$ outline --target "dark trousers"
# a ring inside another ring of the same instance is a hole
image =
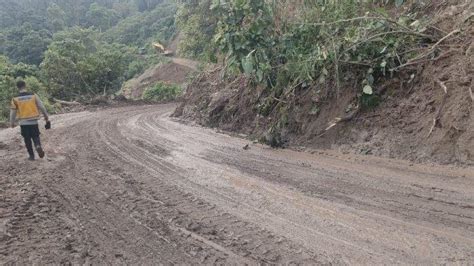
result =
[[[22,126],[21,127],[21,135],[23,136],[27,151],[31,159],[35,157],[33,146],[34,143],[35,148],[41,147],[40,134],[39,128],[38,125],[24,125]]]

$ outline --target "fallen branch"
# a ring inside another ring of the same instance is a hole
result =
[[[472,101],[474,102],[474,95],[472,89],[473,88],[469,88],[469,90],[470,96]]]
[[[460,29],[455,29],[457,30],[454,30],[442,38],[430,48],[431,51],[435,49],[436,47],[437,46],[445,40],[455,34],[459,33],[460,31]]]
[[[236,78],[225,86],[226,90],[228,88],[230,88],[236,83],[242,79],[239,77]],[[217,86],[218,84],[217,82],[216,84],[212,84],[212,85]]]
[[[334,57],[335,72],[336,86],[336,105],[339,98],[341,87],[340,82],[339,63],[339,58],[336,47],[335,43],[333,41]]]
[[[443,89],[445,93],[443,99],[435,117],[433,120],[433,123],[427,136],[428,137],[430,137],[432,134],[436,126],[437,127],[439,124],[441,127],[440,122],[441,114],[447,101],[448,92],[447,88],[443,82],[442,82],[438,79],[436,79],[435,82]]]
[[[74,101],[67,101],[61,100],[54,98],[53,99],[54,101],[62,105],[82,105],[78,102]]]
[[[407,66],[424,62],[427,62],[425,61],[419,61],[422,59],[428,56],[433,53],[436,47],[451,36],[460,32],[460,29],[456,29],[446,35],[428,49],[427,52],[423,53],[415,58],[411,60],[406,63],[391,69],[390,70],[390,71],[394,71]],[[435,61],[440,58],[450,52],[449,50],[448,52],[440,56],[436,59],[432,60]],[[432,61],[431,60],[427,60],[430,61]]]
[[[445,84],[438,79],[435,79],[435,81],[444,91],[446,95],[448,92],[448,90]]]
[[[352,22],[360,20],[381,20],[385,18],[379,17],[367,16],[363,16],[361,17],[352,18],[348,19],[344,19],[335,21],[327,22],[311,23],[295,22],[291,24],[303,25],[320,26],[332,25],[347,22]]]
[[[288,104],[288,102],[277,98],[274,96],[272,96],[272,100],[273,98],[274,100],[284,104]]]
[[[338,117],[336,118],[328,124],[328,127],[324,130],[327,131],[334,127],[340,123],[342,122],[346,122],[350,121],[358,114],[361,109],[359,106],[358,108],[351,113],[341,118],[342,117]],[[320,135],[324,135],[324,132],[323,134]]]
[[[367,67],[372,67],[372,64],[362,62],[350,61],[345,61],[341,60],[338,62],[345,64],[359,65]]]
[[[335,118],[332,122],[330,122],[329,126],[324,130],[327,131],[336,126],[342,119],[340,118]]]
[[[370,42],[375,39],[388,35],[400,34],[404,34],[417,36],[425,38],[432,38],[432,36],[417,32],[413,31],[404,31],[399,30],[395,31],[392,31],[379,33],[371,36],[350,46],[350,47],[344,50],[340,55],[341,58],[337,58],[340,60],[344,54],[345,54],[350,51],[354,48],[360,45]]]
[[[343,23],[348,22],[352,22],[362,20],[382,20],[393,24],[405,30],[410,31],[411,29],[404,25],[403,25],[396,21],[384,16],[364,16],[360,17],[357,17],[348,19],[344,19],[335,21],[331,21],[327,22],[326,21],[315,23],[300,22],[292,23],[293,24],[302,25],[302,24],[306,25],[317,26],[326,26]]]
[[[435,127],[436,127],[437,123],[437,119],[433,119],[433,123],[431,128],[429,132],[427,137],[430,137],[432,133],[433,132]]]
[[[450,50],[446,52],[433,59],[421,60],[422,59],[425,57],[429,56],[431,53],[427,53],[423,55],[413,59],[404,64],[398,66],[390,69],[390,71],[393,71],[398,70],[405,67],[418,64],[430,62],[434,62],[439,60],[445,57],[454,51],[452,50]]]

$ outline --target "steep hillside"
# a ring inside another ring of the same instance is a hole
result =
[[[375,92],[380,102],[375,108],[360,108],[360,81],[354,76],[346,76],[340,85],[342,93],[337,98],[329,92],[337,85],[326,81],[324,89],[315,89],[298,86],[279,97],[273,97],[260,85],[255,86],[253,81],[242,75],[222,79],[223,69],[209,70],[196,79],[188,88],[182,105],[176,110],[175,115],[188,119],[194,120],[203,125],[248,134],[253,138],[275,146],[286,145],[338,150],[355,153],[368,154],[426,162],[474,164],[474,143],[473,80],[474,58],[472,17],[474,5],[471,1],[432,1],[428,6],[416,11],[419,17],[432,17],[430,25],[440,36],[437,40],[420,47],[431,52],[435,51],[434,56],[413,62],[396,75],[382,79]]]
[[[146,90],[160,83],[172,85],[178,85],[179,87],[183,87],[192,73],[198,70],[199,63],[193,60],[179,57],[178,50],[177,52],[178,44],[181,39],[181,33],[178,32],[170,42],[170,44],[164,49],[172,52],[172,57],[167,58],[165,63],[160,63],[150,67],[142,74],[125,82],[120,92],[126,99],[139,100],[143,99],[144,94]]]
[[[194,62],[189,63],[186,59],[172,59],[171,62],[157,65],[150,68],[143,74],[126,82],[123,87],[120,93],[128,99],[142,99],[143,94],[147,88],[149,88],[160,82],[171,84],[183,85],[187,81],[187,77],[192,73],[196,66]]]
[[[39,95],[50,113],[65,111],[63,102],[76,101],[83,103],[93,103],[98,99],[102,102],[110,96],[117,94],[122,87],[124,82],[140,75],[151,66],[166,60],[157,54],[151,43],[156,42],[167,44],[175,34],[175,16],[177,5],[176,1],[169,0],[0,0],[0,123],[9,120],[9,107],[11,99],[17,94],[16,81],[22,79],[26,81],[28,90]]]

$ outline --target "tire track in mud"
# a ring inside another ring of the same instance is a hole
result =
[[[227,261],[238,263],[266,262],[273,263],[286,261],[305,262],[315,262],[311,255],[304,255],[300,248],[290,248],[290,242],[278,238],[282,250],[275,249],[275,235],[253,225],[241,221],[235,217],[201,200],[193,195],[182,191],[161,179],[178,174],[179,169],[158,161],[150,161],[134,147],[142,146],[146,141],[133,141],[122,143],[123,139],[115,135],[106,133],[117,131],[115,120],[109,120],[107,116],[99,118],[92,114],[90,120],[55,132],[55,143],[68,143],[72,152],[59,164],[58,169],[63,169],[66,177],[58,183],[54,182],[45,185],[51,194],[63,195],[63,202],[70,206],[68,212],[70,216],[81,217],[81,225],[88,241],[101,248],[87,253],[86,261],[113,261],[127,263],[137,263],[161,261],[172,263],[194,262],[199,263],[221,263]],[[145,245],[141,244],[127,252],[122,248],[134,247],[138,245],[125,240],[143,238],[154,244]],[[133,158],[141,158],[161,171],[150,171]],[[157,237],[145,236],[146,229]],[[113,245],[114,240],[124,241],[119,245]],[[170,244],[176,252],[166,249]],[[259,239],[259,244],[251,240]],[[296,252],[303,255],[295,256]],[[114,147],[110,142],[116,142]]]
[[[184,210],[188,218],[186,222],[180,222],[181,226],[174,224],[169,225],[173,230],[182,232],[201,242],[226,254],[231,261],[236,261],[240,257],[249,257],[256,261],[272,263],[305,262],[314,261],[308,253],[303,256],[295,256],[295,254],[303,254],[302,248],[291,248],[283,238],[276,243],[274,235],[264,230],[255,228],[247,223],[239,221],[239,219],[200,200],[196,196],[192,196],[191,200],[180,202],[176,206]],[[127,161],[143,167],[159,179],[151,181],[155,187],[168,183],[172,185],[179,179],[186,179],[182,175],[183,169],[178,168],[172,164],[162,160],[163,154],[155,155],[156,145],[151,143],[145,138],[137,140],[131,140],[126,144],[122,141],[123,137],[116,137],[101,133],[100,137],[114,153],[122,157]],[[121,132],[115,123],[111,123],[110,132]],[[213,223],[211,217],[220,217],[219,222]],[[252,249],[253,242],[260,242],[256,247]],[[174,178],[174,183],[162,178]],[[199,221],[189,221],[189,216]],[[209,218],[208,224],[201,222]],[[162,148],[158,148],[158,152],[163,152]],[[170,220],[179,220],[175,216]],[[181,193],[177,187],[175,192]],[[198,233],[191,232],[187,228],[193,230]],[[297,257],[304,257],[303,261]],[[247,263],[252,261],[242,260]],[[212,234],[208,233],[209,229]],[[169,155],[165,153],[165,157]]]
[[[414,223],[410,223],[409,221],[403,221],[403,219],[395,219],[391,217],[384,217],[384,215],[375,215],[377,217],[382,220],[387,220],[393,223],[395,223],[395,227],[400,227],[400,223],[401,225],[406,226],[411,229],[408,231],[414,231],[416,234],[418,230],[422,229],[423,233],[426,234],[428,239],[433,237],[433,235],[440,234],[450,237],[450,235],[454,235],[451,237],[456,237],[462,241],[466,242],[465,250],[469,255],[469,247],[472,243],[468,237],[463,237],[458,233],[454,233],[448,230],[445,232],[441,232],[445,229],[438,230],[429,226],[425,226]],[[141,119],[146,121],[144,123],[142,120],[141,126],[146,129],[142,132],[153,132],[153,126],[149,126],[154,122],[159,121],[156,117],[160,116],[149,116],[155,118],[151,119]],[[240,156],[235,156],[235,152],[234,151],[230,152],[227,152],[227,155],[235,160],[234,162],[234,166],[246,156],[244,154],[241,158]],[[443,240],[436,244],[442,244],[442,246],[449,247],[453,245],[453,241],[448,240]],[[213,143],[199,143],[206,147],[212,147],[210,150],[213,152],[215,152],[216,145],[213,146]],[[419,244],[423,241],[414,241],[414,237],[398,237],[406,240],[402,241],[406,241],[407,238],[418,244]],[[248,162],[248,165],[251,165],[257,169],[259,169],[256,163]],[[145,134],[144,138],[150,139],[152,137],[147,134]],[[195,142],[197,138],[195,137],[189,137]],[[464,227],[468,226],[468,229],[470,226],[468,222],[468,224],[464,223]],[[185,139],[190,136],[182,135],[183,139]],[[395,239],[397,239],[397,235],[390,235]],[[162,136],[164,135],[160,133],[164,133],[166,132],[161,132],[156,134]],[[389,238],[385,238],[384,241],[389,242]],[[161,122],[166,124],[166,120],[161,120]],[[366,223],[361,223],[361,226],[366,226]],[[200,133],[196,133],[192,132],[199,137]],[[472,218],[467,217],[471,222],[472,226]],[[369,212],[366,214],[371,214],[372,217],[374,214]],[[265,165],[265,162],[261,162],[261,165]],[[370,186],[370,183],[366,183],[366,186]],[[207,136],[202,136],[204,140]],[[218,194],[215,190],[213,194]],[[340,193],[339,197],[341,197],[343,193]],[[262,177],[262,175],[258,175],[257,177]],[[348,220],[354,218],[348,217]],[[287,223],[290,221],[286,220],[284,221]],[[355,244],[351,246],[358,247]],[[451,253],[447,252],[445,253],[448,255]],[[327,238],[331,238],[331,236],[327,236]],[[360,249],[363,247],[359,246],[358,248]],[[385,225],[388,222],[384,221]],[[373,254],[377,252],[372,251]],[[251,207],[250,205],[245,207]],[[355,240],[354,243],[358,243]],[[359,208],[361,207],[359,203]],[[391,248],[390,246],[386,248]],[[225,146],[225,143],[222,145]],[[447,242],[442,243],[444,241]],[[275,168],[278,169],[282,168]],[[135,132],[137,136],[137,133]],[[291,174],[288,175],[291,176]],[[333,184],[336,185],[338,184]],[[416,258],[411,258],[414,259]]]
[[[471,233],[472,224],[472,212],[470,212],[471,215],[464,215],[465,219],[461,219],[458,224],[461,230],[454,230],[450,230],[452,226],[456,229],[456,219],[451,219],[444,210],[447,206],[438,204],[433,210],[430,209],[426,210],[423,205],[427,202],[421,202],[412,201],[410,204],[402,201],[390,203],[390,198],[384,199],[389,193],[392,190],[403,197],[403,190],[408,184],[396,185],[395,187],[399,189],[398,191],[391,188],[391,182],[396,180],[389,180],[388,184],[371,184],[371,182],[379,183],[376,176],[370,174],[366,177],[368,172],[367,169],[359,170],[357,165],[349,164],[349,167],[340,169],[344,164],[337,160],[333,160],[331,165],[325,169],[317,169],[317,175],[311,174],[310,167],[298,165],[298,167],[287,165],[274,167],[275,171],[279,171],[283,173],[283,177],[277,178],[272,181],[278,181],[277,179],[284,179],[284,177],[293,177],[310,173],[313,179],[320,179],[320,174],[334,167],[336,171],[332,170],[332,178],[336,179],[336,182],[329,180],[333,187],[339,188],[340,192],[333,196],[329,192],[333,190],[327,185],[323,183],[319,180],[318,185],[322,185],[324,188],[321,193],[325,194],[322,202],[318,201],[314,202],[315,206],[328,205],[324,202],[328,200],[343,203],[341,204],[330,204],[325,211],[330,210],[347,212],[334,218],[346,219],[344,226],[350,228],[354,226],[349,223],[354,223],[354,220],[360,220],[359,225],[351,231],[347,232],[347,235],[358,235],[354,231],[360,231],[365,232],[360,239],[352,239],[352,241],[345,241],[348,237],[343,234],[341,238],[335,238],[330,234],[326,234],[326,238],[343,243],[347,246],[351,246],[357,249],[357,255],[353,254],[354,250],[347,250],[340,253],[350,254],[347,261],[354,261],[354,257],[360,256],[360,250],[364,250],[364,245],[370,238],[374,243],[367,247],[366,251],[368,254],[368,261],[374,260],[377,257],[385,258],[388,249],[393,256],[398,252],[398,259],[406,260],[410,261],[415,260],[425,259],[426,254],[416,254],[425,249],[424,242],[439,238],[441,239],[433,243],[434,247],[429,247],[430,251],[439,250],[445,256],[449,256],[453,254],[459,254],[457,249],[452,247],[457,245],[460,246],[456,241],[460,241],[464,243],[463,250],[459,253],[462,254],[460,260],[466,259],[466,253],[468,258],[473,255],[469,248],[473,242],[469,236],[463,236],[465,230]],[[226,164],[230,167],[241,169],[239,166],[244,162],[252,169],[260,170],[266,168],[273,158],[269,157],[264,157],[265,161],[252,157],[253,161],[245,159],[250,156],[240,149],[243,145],[236,149],[233,145],[229,145],[224,142],[220,143],[205,142],[199,144],[199,146],[210,147],[206,152],[213,155],[202,156],[206,161],[201,161],[201,167],[207,162],[227,157],[231,158],[231,163]],[[149,124],[158,121],[167,125],[167,119],[160,119],[155,116],[151,116],[143,119],[147,122],[142,122],[143,132],[153,132],[153,127]],[[203,135],[202,132],[192,132],[191,136],[184,134],[180,135],[182,141],[189,139],[195,141],[201,136],[205,139],[210,136]],[[315,240],[317,236],[324,235],[319,231],[311,230],[310,226],[318,225],[317,221],[312,221],[311,223],[307,223],[309,227],[306,227],[306,232]],[[412,209],[419,210],[418,217],[414,221],[410,221],[411,215],[405,215],[410,212],[404,209],[404,205],[409,205],[413,205]],[[347,191],[347,182],[352,177],[360,183],[357,191]],[[413,257],[406,258],[405,252],[406,248],[405,242],[410,243],[414,243],[411,248],[415,250],[411,253]],[[328,229],[336,226],[322,222],[320,222],[317,228],[321,228],[329,232],[333,231]],[[351,197],[352,193],[364,197],[367,190],[374,193],[374,195],[367,194],[368,197],[359,199],[355,201]],[[377,233],[372,238],[370,231],[366,228],[371,226],[378,228]],[[467,201],[472,203],[472,197],[467,197],[470,193],[463,193],[461,200]],[[266,174],[261,172],[252,176],[254,179],[265,178]],[[302,231],[301,226],[302,222],[296,220],[296,231]],[[300,180],[302,186],[313,185],[307,180]],[[168,131],[179,131],[181,126],[174,124],[175,128],[168,129]],[[393,233],[386,233],[386,227],[400,228],[396,230],[389,230]],[[466,213],[464,208],[455,207],[458,213]],[[218,152],[223,147],[227,148],[225,155]],[[216,171],[223,166],[222,161],[218,161]],[[435,217],[436,226],[432,226],[429,221]],[[408,175],[413,177],[415,183],[420,181],[418,176]],[[425,176],[432,179],[438,175],[437,173]],[[264,187],[268,186],[268,183],[261,183],[256,186]],[[443,228],[443,220],[447,220],[447,224],[448,228]],[[274,197],[267,199],[274,202],[277,195],[271,195]],[[283,219],[284,223],[290,224],[292,220]],[[211,139],[214,141],[219,137],[214,134]],[[336,251],[345,247],[335,246]],[[427,217],[424,213],[429,212],[432,217]],[[395,175],[402,175],[406,173],[401,171]],[[245,208],[251,208],[253,204],[248,204]],[[440,215],[432,215],[440,211],[443,213]],[[342,233],[333,232],[336,237]],[[237,171],[236,175],[246,176]],[[295,184],[286,182],[286,185],[290,185],[295,186]],[[376,199],[381,202],[375,201],[375,205],[371,197]],[[368,221],[364,216],[373,217]],[[456,189],[462,191],[462,187],[457,186]],[[457,195],[452,193],[447,195],[452,197]],[[429,255],[439,255],[436,251]],[[165,132],[161,132],[159,134],[162,138]],[[468,179],[467,182],[472,184],[472,179]],[[389,179],[394,179],[389,176],[394,173],[388,173]],[[287,172],[287,169],[294,171],[293,173]],[[348,174],[356,170],[356,174]],[[370,210],[367,206],[371,207],[376,210]],[[309,213],[303,213],[302,218]],[[394,256],[394,261],[397,261],[397,256]],[[281,194],[288,193],[280,190]],[[413,194],[420,194],[416,190]],[[271,212],[266,215],[272,217]],[[183,145],[192,145],[190,142]],[[342,228],[334,230],[347,230]],[[419,239],[421,233],[424,237]],[[380,256],[380,253],[385,254],[385,256]],[[279,212],[276,208],[273,212]],[[353,213],[353,215],[347,215],[347,213]],[[378,248],[381,253],[376,252]],[[220,194],[214,191],[213,194]],[[286,162],[291,161],[286,158]],[[387,207],[384,205],[394,205]],[[327,246],[332,246],[330,242]],[[396,248],[397,252],[392,252]],[[315,215],[314,212],[309,215]],[[379,240],[380,237],[382,237],[382,241]],[[373,244],[379,242],[379,245]],[[334,257],[339,254],[333,254]],[[188,160],[182,160],[189,162],[189,157]],[[226,174],[231,175],[228,171]],[[253,192],[259,193],[258,190]],[[146,138],[151,137],[145,135]],[[276,172],[273,176],[277,176]],[[395,214],[392,210],[396,210]],[[320,241],[325,243],[325,240]],[[315,248],[322,248],[316,246]],[[192,150],[190,147],[188,150]],[[262,154],[258,154],[260,157]],[[355,210],[351,208],[353,206]]]
[[[38,174],[31,175],[29,169],[17,173],[18,157],[13,149],[7,152],[8,165],[1,170],[16,176],[5,181],[10,190],[0,190],[3,195],[13,195],[15,179],[24,180],[35,191],[32,195],[43,195],[41,202],[30,200],[28,195],[11,197],[0,217],[17,217],[7,220],[8,243],[0,245],[0,261],[60,263],[166,264],[275,263],[279,264],[402,263],[467,263],[474,259],[474,208],[474,178],[471,169],[426,168],[422,166],[404,167],[402,162],[379,159],[370,162],[341,155],[323,156],[287,151],[276,151],[254,144],[248,152],[242,149],[247,141],[216,133],[211,130],[181,124],[167,117],[175,105],[160,106],[124,107],[92,113],[75,114],[58,117],[58,126],[45,141],[50,159],[35,166]],[[22,209],[11,209],[14,204],[25,200],[34,213],[36,205],[47,206],[55,212],[41,218],[40,222],[50,229],[27,231],[36,225]],[[11,142],[11,133],[0,132],[0,140],[5,143]],[[51,248],[32,251],[38,245]],[[50,239],[40,239],[49,234]]]

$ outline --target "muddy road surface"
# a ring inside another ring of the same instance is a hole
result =
[[[77,264],[208,264],[221,263],[240,264],[281,263],[318,264],[474,264],[474,172],[472,168],[430,166],[370,157],[360,157],[327,152],[306,153],[287,150],[274,150],[251,142],[247,149],[242,149],[250,142],[207,129],[183,124],[169,117],[175,105],[158,105],[115,108],[97,112],[84,112],[53,117],[53,130],[42,133],[47,158],[30,163],[25,160],[26,155],[17,129],[0,130],[0,262],[24,264],[72,263]]]

